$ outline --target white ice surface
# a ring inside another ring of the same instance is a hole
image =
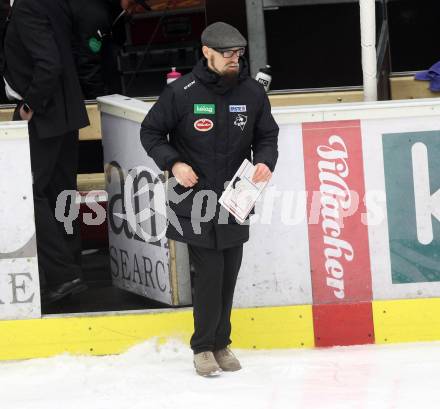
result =
[[[308,409],[323,408],[327,409],[408,408],[415,409],[440,408],[440,343],[375,346],[338,347],[329,349],[269,351],[236,351],[245,369],[235,373],[223,373],[220,377],[208,379],[195,375],[192,366],[192,354],[185,345],[173,341],[158,348],[152,341],[135,347],[121,356],[91,357],[63,356],[47,359],[0,363],[0,409],[141,409],[149,408],[218,409],[250,409],[289,408]]]

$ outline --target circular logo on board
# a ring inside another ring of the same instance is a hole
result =
[[[214,126],[213,122],[210,119],[202,118],[194,122],[194,128],[199,131],[202,132],[206,132],[212,129]]]

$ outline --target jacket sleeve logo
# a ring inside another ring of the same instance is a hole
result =
[[[214,123],[209,119],[205,118],[202,118],[194,122],[194,127],[197,131],[204,132],[210,131],[214,127]]]

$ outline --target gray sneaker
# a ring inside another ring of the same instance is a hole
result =
[[[194,366],[197,373],[202,376],[208,377],[217,376],[221,374],[221,369],[218,364],[211,351],[206,351],[200,353],[194,354]]]
[[[241,369],[241,366],[239,361],[232,352],[229,348],[224,348],[213,353],[215,359],[220,367],[224,371],[237,371]]]

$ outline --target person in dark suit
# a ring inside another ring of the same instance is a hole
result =
[[[71,13],[67,0],[15,0],[4,40],[4,50],[5,58],[4,79],[8,96],[18,101],[14,116],[14,120],[28,120],[32,173],[39,268],[42,291],[42,303],[49,303],[87,288],[81,279],[79,231],[77,227],[73,229],[73,234],[67,234],[65,227],[56,220],[55,211],[58,195],[65,190],[76,191],[76,176],[78,157],[78,130],[89,124],[88,118],[73,58],[71,41],[72,35]]]

